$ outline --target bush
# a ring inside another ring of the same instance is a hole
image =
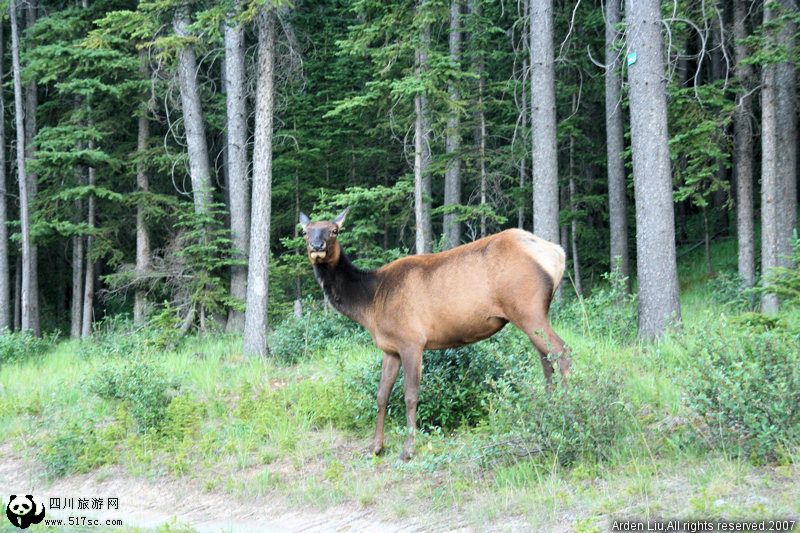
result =
[[[708,424],[704,435],[707,443],[744,456],[756,463],[769,462],[785,458],[800,441],[800,342],[779,330],[771,331],[744,329],[733,335],[731,325],[722,324],[713,329],[690,333],[686,338],[695,338],[694,344],[686,348],[692,364],[685,373],[687,404]]]
[[[42,338],[38,338],[26,331],[27,332],[4,332],[0,337],[0,364],[5,364],[23,361],[42,354],[52,347],[56,340],[56,336],[46,336]]]
[[[140,360],[114,361],[101,368],[89,383],[90,390],[103,399],[121,401],[128,411],[140,432],[162,429],[168,415],[168,407],[179,386],[178,382],[169,376],[164,369],[151,363]]]
[[[418,426],[423,429],[441,428],[452,429],[465,425],[475,425],[485,419],[488,413],[491,390],[489,383],[506,375],[515,368],[529,364],[533,352],[536,367],[540,369],[539,358],[528,338],[516,330],[508,329],[485,341],[455,349],[426,351],[423,358],[423,370],[417,412]],[[376,398],[381,372],[381,359],[373,358],[343,369],[345,388],[352,412],[357,413],[355,423],[364,425],[373,421],[376,413]],[[387,416],[399,423],[405,423],[404,382],[401,374],[390,397]]]
[[[124,315],[113,315],[95,323],[91,338],[81,340],[79,355],[86,357],[124,357],[139,356],[149,351],[145,341],[147,333],[146,329],[134,325],[131,319]]]
[[[48,475],[52,477],[60,477],[74,473],[84,473],[106,464],[112,463],[115,456],[114,447],[115,439],[118,428],[112,426],[102,429],[96,429],[91,421],[72,421],[56,432],[52,437],[48,439],[39,452],[39,457],[43,464]]]
[[[306,359],[316,352],[325,348],[331,341],[338,340],[369,342],[369,335],[357,324],[348,318],[335,311],[327,311],[307,304],[305,313],[302,318],[289,317],[282,322],[271,332],[269,345],[271,356],[282,363],[293,364],[301,360]]]
[[[87,357],[128,357],[160,353],[168,349],[175,350],[183,337],[178,328],[180,322],[173,307],[166,303],[159,312],[152,314],[145,326],[136,326],[128,315],[118,315],[108,316],[94,325],[93,333],[90,338],[82,340],[79,350],[80,355]]]
[[[588,336],[601,337],[627,342],[635,339],[637,332],[637,313],[636,296],[628,293],[627,287],[628,279],[615,271],[610,273],[604,273],[603,278],[607,283],[594,288],[589,297],[576,299],[563,303],[555,302],[551,314],[558,322],[562,322],[583,333]]]
[[[745,311],[752,308],[755,298],[755,291],[746,287],[742,279],[737,272],[729,271],[723,271],[718,273],[714,279],[710,281],[711,294],[712,300],[719,304],[725,305],[734,310],[741,311]]]
[[[537,380],[533,374],[539,372],[538,365],[529,365],[509,373],[494,384],[494,390],[490,399],[492,406],[488,427],[498,445],[487,449],[501,456],[506,454],[523,455],[545,454],[556,458],[560,464],[570,465],[582,460],[596,462],[610,459],[631,420],[623,402],[623,383],[618,376],[594,368],[584,374],[573,374],[568,387],[558,382],[552,391],[547,391],[542,380]]]

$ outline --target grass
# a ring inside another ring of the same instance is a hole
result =
[[[83,357],[79,341],[60,342],[42,357],[0,366],[0,444],[35,461],[74,461],[72,472],[93,472],[99,477],[121,473],[157,482],[162,476],[177,477],[210,492],[223,492],[246,501],[257,498],[281,499],[289,505],[322,509],[342,504],[378,510],[381,516],[397,520],[425,518],[429,524],[483,528],[547,530],[560,523],[575,531],[603,531],[610,517],[669,518],[711,517],[740,518],[800,515],[800,472],[795,459],[784,465],[756,466],[722,450],[708,451],[686,443],[684,391],[675,379],[675,369],[689,363],[679,332],[657,344],[624,343],[611,336],[589,336],[583,326],[554,317],[554,326],[573,349],[575,369],[603,368],[611,374],[624,376],[624,408],[629,420],[621,445],[612,449],[604,462],[579,461],[567,469],[551,454],[486,462],[472,452],[486,446],[488,435],[485,427],[429,432],[419,435],[417,459],[405,465],[397,460],[405,430],[396,424],[387,427],[387,455],[377,458],[367,455],[372,431],[348,419],[337,378],[348,365],[380,357],[374,346],[335,340],[293,366],[243,357],[237,337],[200,337],[150,359],[181,384],[168,409],[166,431],[138,432],[124,403],[103,400],[91,391],[90,381],[107,361],[102,357]],[[681,260],[683,319],[688,323],[719,321],[722,311],[709,305],[711,292],[700,249]],[[715,269],[730,268],[736,243],[726,239],[714,247]],[[75,442],[65,438],[75,425],[94,428],[94,433]],[[163,531],[180,531],[179,526],[166,524]]]

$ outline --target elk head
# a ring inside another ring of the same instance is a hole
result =
[[[329,263],[334,265],[338,262],[341,252],[337,239],[346,218],[349,208],[345,208],[333,221],[320,221],[312,222],[306,214],[300,212],[299,223],[302,228],[302,235],[306,242],[306,248],[308,256],[312,264],[320,264]]]

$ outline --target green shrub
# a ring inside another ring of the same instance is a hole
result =
[[[115,428],[97,430],[91,421],[72,421],[57,431],[51,438],[47,439],[39,452],[39,457],[43,464],[48,475],[52,477],[60,477],[74,473],[84,473],[106,464],[112,463],[115,456],[113,434]]]
[[[163,433],[165,437],[180,440],[195,437],[198,433],[206,413],[205,405],[198,401],[188,394],[184,393],[172,398],[166,409],[163,427]]]
[[[56,336],[47,336],[40,338],[36,337],[29,332],[6,332],[0,335],[0,365],[5,364],[23,361],[42,354],[52,347],[56,340]]]
[[[152,363],[138,360],[112,361],[99,370],[89,383],[90,390],[103,399],[121,401],[136,424],[139,432],[162,429],[166,420],[171,399],[179,386],[178,382],[169,376],[164,369]]]
[[[418,426],[423,429],[441,428],[452,429],[465,425],[475,425],[485,419],[489,408],[487,401],[492,393],[488,383],[498,379],[530,360],[535,351],[528,338],[516,330],[510,328],[485,341],[455,349],[426,351],[423,358],[423,370],[417,412]],[[373,358],[342,370],[350,410],[355,414],[355,424],[365,425],[373,421],[376,413],[376,396],[381,374],[381,358]],[[404,388],[402,373],[389,399],[388,418],[404,424],[405,416]],[[536,353],[535,365],[540,368]],[[542,380],[541,370],[538,378]]]
[[[129,358],[133,356],[139,356],[149,351],[145,341],[147,334],[146,328],[135,326],[130,318],[124,315],[114,315],[105,318],[94,325],[92,337],[81,340],[79,355],[86,357],[120,357]]]
[[[636,296],[627,292],[627,278],[615,271],[610,273],[604,273],[603,278],[607,283],[594,288],[589,297],[569,300],[565,299],[554,303],[551,315],[557,322],[566,324],[575,330],[592,337],[613,339],[623,342],[629,342],[636,338],[637,330],[637,311]]]
[[[168,349],[173,350],[177,348],[183,338],[178,327],[180,321],[177,317],[176,311],[166,302],[161,310],[150,317],[146,325],[142,326],[135,325],[129,316],[121,314],[107,317],[95,323],[92,336],[82,340],[79,351],[80,355],[87,357],[122,357],[127,358],[149,354],[158,354]]]
[[[310,303],[306,305],[306,312],[302,318],[289,317],[282,322],[271,332],[269,345],[271,356],[282,363],[291,364],[308,358],[313,354],[326,347],[331,341],[339,340],[369,342],[369,335],[357,324],[348,318],[335,311],[327,311],[314,306]]]
[[[688,405],[706,422],[705,442],[743,456],[756,463],[768,462],[783,459],[800,440],[800,342],[780,330],[762,331],[742,329],[734,333],[730,325],[722,324],[711,330],[688,332],[691,345],[687,346],[688,359],[692,363],[683,375],[686,385]]]
[[[487,454],[537,455],[542,454],[556,458],[560,464],[570,465],[582,460],[597,462],[610,459],[631,422],[631,416],[626,410],[623,399],[623,383],[618,376],[596,369],[590,369],[586,372],[573,374],[567,387],[558,382],[551,391],[546,390],[543,380],[536,379],[537,365],[531,363],[508,374],[494,383],[494,390],[490,398],[491,410],[488,427],[499,446],[487,448]]]
[[[737,272],[731,271],[723,271],[717,273],[715,278],[710,281],[709,285],[711,289],[711,297],[714,302],[727,306],[733,310],[744,311],[751,309],[755,300],[755,294],[753,290],[748,288]]]
[[[792,266],[775,268],[765,278],[766,290],[780,296],[784,303],[791,306],[800,306],[800,238],[795,230],[795,232],[791,242],[793,251],[791,259]]]

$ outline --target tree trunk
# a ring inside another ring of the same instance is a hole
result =
[[[246,303],[244,338],[244,354],[264,356],[268,355],[267,337],[267,321],[270,223],[271,213],[272,145],[274,106],[274,16],[272,10],[262,9],[257,18],[258,32],[258,50],[254,145],[253,160],[253,188],[250,243]]]
[[[25,109],[24,113],[25,141],[25,156],[27,161],[35,159],[35,146],[33,141],[37,131],[36,114],[38,106],[38,87],[35,81],[30,81],[25,87]],[[38,246],[31,239],[30,250],[29,314],[30,320],[30,328],[36,336],[41,336],[38,272]],[[28,202],[29,210],[34,206],[38,187],[38,179],[36,174],[28,171],[26,166]],[[37,20],[38,0],[29,0],[25,11],[26,17],[26,27],[31,28]]]
[[[478,106],[478,149],[480,180],[480,206],[483,207],[487,204],[487,185],[486,162],[486,119],[483,95],[485,91],[485,77],[483,73],[483,62],[482,59],[479,63],[478,98],[477,108]],[[480,219],[480,236],[484,238],[487,234],[486,214],[482,211]]]
[[[136,179],[138,192],[146,194],[149,190],[149,178],[144,155],[148,148],[148,141],[150,134],[150,124],[148,115],[150,111],[149,97],[140,104],[140,114],[138,118],[137,151],[139,158],[137,162],[137,174]],[[137,206],[136,223],[136,276],[141,279],[146,276],[150,269],[150,236],[145,217],[145,202],[143,198]],[[147,291],[141,285],[135,290],[134,301],[134,324],[140,325],[145,322],[147,306]],[[146,54],[143,50],[140,54],[140,73],[143,79],[149,79],[150,76]]]
[[[7,203],[6,166],[5,117],[5,102],[3,93],[0,89],[0,332],[12,327],[12,308],[10,286],[10,276],[9,253],[7,222],[8,222]],[[3,64],[4,48],[3,24],[0,23],[0,79],[4,78]]]
[[[227,169],[230,203],[230,226],[233,251],[236,257],[246,261],[249,244],[249,201],[247,173],[247,113],[245,83],[245,64],[244,29],[241,24],[225,24],[225,67],[227,147]],[[244,301],[247,294],[247,264],[232,266],[230,292],[232,298]],[[229,313],[226,330],[230,332],[242,332],[244,328],[244,313],[232,309]],[[237,0],[234,7],[236,14],[240,11],[239,1]]]
[[[785,51],[785,55],[788,59],[777,64],[775,72],[776,98],[777,164],[778,182],[782,188],[779,224],[778,259],[779,264],[784,267],[792,267],[791,255],[792,255],[791,239],[797,224],[797,118],[796,101],[797,97],[795,53],[795,37],[797,26],[791,17],[786,17],[777,37],[780,48]],[[796,15],[798,6],[796,0],[780,0],[781,14]]]
[[[452,80],[449,86],[449,95],[452,105],[447,121],[446,148],[447,161],[445,171],[444,198],[444,206],[461,205],[461,157],[459,153],[461,145],[460,126],[460,116],[457,107],[460,97],[458,84],[460,80]],[[450,59],[453,65],[459,65],[461,58],[461,0],[450,0],[450,23],[449,46]],[[443,222],[446,248],[452,248],[460,244],[460,224],[457,213],[448,213],[444,215]]]
[[[83,267],[84,245],[84,237],[76,235],[72,237],[72,259],[71,263],[72,269],[71,315],[71,325],[70,334],[71,338],[80,338],[81,335],[83,314],[83,278],[84,274]],[[82,204],[78,203],[79,207]]]
[[[428,98],[424,89],[414,97],[415,113],[415,160],[414,164],[415,188],[416,254],[428,253],[432,252],[431,201],[431,180],[429,168],[431,159],[429,133],[430,134],[428,115]],[[426,23],[422,28],[421,43],[416,52],[416,73],[419,78],[423,78],[427,70],[428,52],[430,40],[430,24]],[[418,14],[424,7],[426,0],[419,0],[417,6]]]
[[[570,135],[569,140],[569,172],[568,195],[568,201],[571,215],[570,228],[570,234],[575,291],[579,297],[583,295],[579,256],[577,242],[577,234],[578,226],[577,219],[576,186],[574,176],[575,169],[574,160],[574,136]],[[572,110],[573,114],[577,112],[577,106],[576,94],[573,94],[572,101]]]
[[[81,337],[89,337],[92,333],[92,324],[94,316],[94,308],[93,308],[95,289],[95,265],[93,256],[94,236],[90,234],[86,239],[86,251],[85,255],[86,259],[81,333]],[[88,197],[88,210],[87,221],[90,231],[94,229],[96,220],[96,197],[91,193]],[[88,172],[88,186],[93,187],[96,183],[96,171],[94,167],[89,167]],[[89,150],[94,148],[93,142],[89,140]]]
[[[629,63],[631,130],[636,213],[637,266],[639,296],[639,335],[643,338],[660,337],[670,325],[680,320],[680,308],[676,258],[672,182],[668,144],[665,75],[662,48],[660,4],[658,0],[626,0]]]
[[[736,63],[734,73],[739,85],[739,89],[734,116],[734,155],[736,175],[738,264],[738,272],[747,288],[755,285],[755,259],[753,197],[753,134],[750,116],[752,112],[752,97],[748,94],[752,87],[753,79],[753,66],[742,61],[749,56],[749,51],[742,41],[747,37],[746,20],[749,2],[745,0],[734,0],[734,22],[733,29],[735,46],[734,50]]]
[[[522,90],[521,101],[520,122],[523,132],[527,128],[528,122],[528,108],[526,76],[528,64],[527,59],[523,59],[522,68]],[[527,182],[527,170],[526,166],[527,160],[527,156],[524,149],[518,164],[519,180],[520,191],[523,191]],[[522,196],[518,210],[518,218],[517,227],[524,230],[525,224],[525,200]]]
[[[195,212],[199,214],[208,212],[212,199],[212,188],[207,145],[203,120],[199,87],[197,77],[197,64],[194,50],[191,45],[186,45],[181,48],[178,57],[178,72],[181,100],[189,162],[189,168],[193,192]],[[176,35],[183,38],[190,36],[188,27],[191,21],[186,7],[181,7],[176,10],[173,24]]]
[[[711,81],[725,80],[728,74],[724,59],[724,52],[725,43],[723,37],[723,31],[727,29],[722,26],[725,17],[723,13],[725,8],[724,2],[720,1],[716,4],[720,14],[714,13],[709,23],[711,30],[712,38],[711,69]],[[725,190],[717,189],[712,194],[713,205],[712,220],[709,229],[709,233],[716,233],[720,227],[727,232],[729,225],[728,211],[725,206],[728,194]],[[718,167],[715,179],[721,183],[725,183],[730,181],[729,169],[725,166],[723,158],[718,158],[716,162]],[[704,216],[708,217],[708,211]],[[709,268],[709,273],[713,270]],[[710,255],[710,246],[708,251]]]
[[[613,48],[618,35],[617,25],[620,21],[620,0],[606,0],[605,47],[605,105],[607,148],[607,161],[609,204],[610,248],[610,270],[629,279],[630,273],[628,248],[627,195],[623,152],[624,146],[622,98],[619,53]],[[630,279],[626,287],[630,292]]]
[[[31,315],[37,310],[32,304],[31,295],[32,257],[30,233],[29,212],[29,202],[30,198],[28,188],[29,183],[26,172],[25,135],[24,114],[19,47],[19,30],[17,20],[16,0],[9,0],[9,11],[11,22],[12,61],[13,79],[15,104],[16,150],[19,192],[20,229],[21,235],[22,263],[21,288],[20,293],[21,317],[20,330],[25,331],[34,331],[35,321]]]
[[[774,64],[767,64],[762,67],[761,108],[762,112],[761,157],[761,230],[762,234],[761,245],[761,267],[762,277],[767,277],[773,268],[779,266],[780,243],[781,231],[779,217],[788,215],[780,213],[782,191],[780,185],[780,176],[778,172],[777,106],[776,71],[778,67]],[[774,314],[779,310],[779,300],[776,294],[763,293],[761,303],[763,313]],[[768,24],[774,15],[770,7],[765,6],[763,14],[764,25]]]
[[[530,9],[530,53],[531,75],[530,89],[531,97],[533,203],[534,217],[534,232],[539,236],[554,243],[559,244],[559,203],[556,134],[556,119],[554,77],[553,31],[553,0],[545,0],[541,2],[532,2]]]
[[[14,306],[13,329],[15,331],[21,331],[21,303],[22,281],[21,275],[22,267],[22,259],[21,254],[18,254],[15,268],[14,283]]]

